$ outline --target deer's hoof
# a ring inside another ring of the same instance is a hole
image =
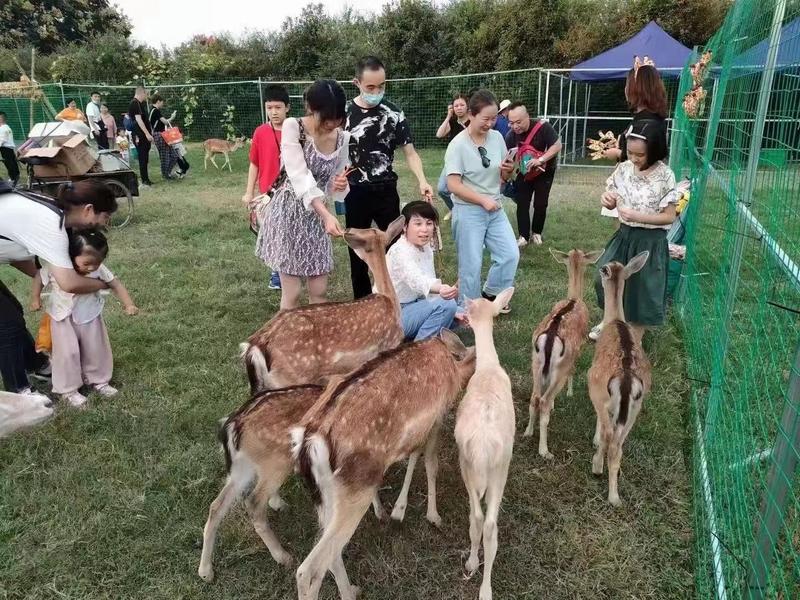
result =
[[[441,530],[442,524],[442,520],[438,513],[435,513],[426,515],[426,519],[433,525],[437,528]]]
[[[214,572],[211,567],[205,568],[202,565],[198,570],[198,574],[201,579],[208,583],[212,583],[214,579]]]
[[[470,556],[466,562],[464,566],[467,578],[469,578],[473,576],[477,570],[479,566],[479,560],[477,556]]]
[[[391,514],[391,518],[396,521],[401,522],[405,519],[404,518],[407,506],[405,505],[396,505],[393,509]]]
[[[618,494],[613,495],[609,493],[608,501],[612,506],[617,507],[621,506],[622,502]]]
[[[539,450],[539,455],[546,460],[550,461],[554,459],[554,455],[550,452],[547,450],[543,450],[545,451]]]

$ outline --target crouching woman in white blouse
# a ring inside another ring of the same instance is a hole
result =
[[[415,201],[406,205],[402,211],[405,221],[403,234],[387,253],[388,270],[401,307],[401,319],[406,339],[417,341],[437,335],[444,328],[452,328],[456,322],[458,287],[444,284],[435,274],[433,254],[431,244],[439,218],[435,208],[425,201]]]

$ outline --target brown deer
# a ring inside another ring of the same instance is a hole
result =
[[[512,455],[515,431],[515,414],[510,379],[500,364],[493,340],[493,320],[510,301],[514,288],[509,288],[498,294],[494,301],[483,299],[467,302],[469,321],[475,334],[476,367],[458,411],[455,427],[455,437],[459,450],[459,460],[462,477],[468,493],[471,549],[465,567],[470,577],[479,567],[478,551],[482,538],[484,547],[484,570],[479,600],[492,600],[491,577],[498,544],[497,521]],[[486,501],[485,519],[481,503],[484,497]]]
[[[595,264],[603,251],[586,253],[575,248],[567,254],[550,249],[555,260],[567,266],[569,280],[567,299],[558,302],[533,332],[532,375],[533,386],[529,409],[529,423],[523,435],[527,437],[532,436],[537,413],[539,413],[539,455],[548,460],[554,458],[548,447],[548,426],[555,399],[568,381],[567,396],[572,396],[572,381],[575,365],[588,332],[589,312],[583,299],[585,267],[589,264]]]
[[[636,420],[644,399],[651,387],[651,365],[630,325],[626,323],[623,308],[623,296],[625,281],[644,266],[650,253],[646,251],[637,255],[624,266],[617,262],[610,262],[599,269],[605,296],[603,328],[598,340],[592,365],[588,372],[589,393],[597,416],[597,423],[594,441],[597,448],[592,461],[592,473],[602,476],[605,458],[607,454],[609,478],[608,501],[615,506],[622,504],[618,493],[618,477],[622,455],[622,447]]]
[[[403,341],[403,331],[400,319],[400,306],[386,266],[385,249],[402,230],[405,218],[399,217],[388,226],[386,233],[376,229],[347,229],[344,235],[345,241],[368,266],[373,275],[377,293],[354,301],[321,303],[280,311],[265,325],[251,336],[241,347],[252,391],[309,383],[324,384],[331,376],[350,372],[383,351],[395,347]]]
[[[229,155],[245,145],[245,137],[240,137],[231,142],[226,140],[213,138],[204,141],[203,146],[205,151],[204,162],[204,170],[207,170],[207,163],[209,159],[216,168],[220,169],[214,159],[215,155],[221,154],[225,156],[225,161],[222,165],[221,170],[227,165],[231,173],[232,171]]]
[[[341,593],[340,580],[346,581],[341,552],[356,529],[390,466],[424,447],[428,482],[428,520],[438,525],[440,521],[435,500],[438,436],[442,420],[473,373],[475,366],[475,350],[466,349],[455,334],[444,329],[439,337],[402,345],[379,355],[363,368],[352,373],[338,385],[330,386],[292,434],[300,469],[318,499],[322,536],[296,573],[299,600],[316,600],[326,571],[332,569]],[[355,596],[342,594],[343,600],[351,600]]]

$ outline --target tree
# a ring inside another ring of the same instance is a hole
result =
[[[49,53],[65,42],[86,41],[95,36],[110,33],[126,38],[130,35],[131,27],[127,17],[110,4],[108,0],[3,0],[0,4],[0,47],[13,48],[13,47],[32,46],[44,53]]]

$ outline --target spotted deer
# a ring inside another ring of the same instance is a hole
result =
[[[347,373],[360,366],[381,352],[395,347],[404,340],[398,300],[388,272],[385,255],[386,246],[403,230],[404,218],[400,217],[389,225],[386,232],[375,229],[347,229],[344,235],[345,241],[368,266],[374,277],[376,293],[354,301],[321,303],[280,311],[265,325],[251,336],[241,347],[252,391],[275,388],[307,383],[324,384],[331,376]]]
[[[470,576],[477,571],[479,564],[478,551],[482,539],[484,548],[484,573],[479,595],[480,600],[492,600],[491,576],[498,545],[497,522],[512,455],[515,430],[515,416],[510,379],[499,362],[493,339],[493,320],[510,301],[514,288],[509,288],[498,294],[494,301],[483,299],[466,301],[469,321],[475,334],[476,368],[467,386],[465,395],[459,406],[455,426],[455,437],[459,451],[460,470],[469,498],[469,530],[471,545],[470,554],[465,567]],[[482,506],[484,497],[486,502],[485,518]]]
[[[529,423],[524,433],[526,437],[532,436],[537,413],[539,414],[539,440],[538,453],[544,458],[550,460],[553,456],[548,447],[548,425],[556,397],[568,382],[567,396],[572,396],[572,382],[575,366],[588,331],[589,311],[583,299],[585,269],[588,264],[593,264],[601,257],[602,251],[585,253],[577,248],[565,253],[550,249],[551,254],[556,261],[567,266],[568,274],[568,289],[567,298],[556,303],[552,309],[533,331],[532,374],[533,387],[529,408]]]
[[[608,502],[615,506],[622,504],[618,492],[618,478],[624,442],[630,432],[641,409],[643,400],[651,388],[651,365],[631,327],[625,320],[623,308],[623,296],[626,279],[643,268],[650,253],[646,251],[637,255],[624,266],[618,262],[610,262],[599,269],[605,296],[603,328],[598,340],[592,365],[588,372],[589,394],[597,416],[597,422],[594,440],[596,450],[592,462],[592,472],[596,475],[602,475],[605,461],[607,456],[609,481]]]
[[[365,367],[354,372],[333,388],[329,387],[292,435],[300,469],[317,497],[322,536],[296,572],[298,600],[316,600],[326,571],[331,569],[341,592],[348,582],[342,559],[342,550],[352,536],[382,481],[384,474],[389,467],[424,448],[428,483],[428,520],[438,526],[441,521],[436,506],[435,490],[438,464],[437,451],[439,432],[443,418],[455,403],[458,394],[475,370],[475,348],[466,349],[455,334],[444,329],[438,337],[406,344],[380,354]],[[342,600],[353,600],[357,587],[348,595],[342,593]]]
[[[226,140],[213,138],[204,141],[203,146],[205,151],[204,162],[204,170],[207,170],[207,164],[210,159],[215,168],[222,169],[227,165],[231,173],[232,171],[229,155],[245,145],[245,137],[240,137],[231,142]],[[214,157],[219,154],[224,155],[225,161],[220,168],[215,161]]]

